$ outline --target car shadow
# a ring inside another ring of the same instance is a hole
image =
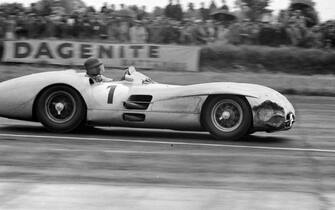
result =
[[[278,136],[273,136],[276,134],[268,134],[272,136],[263,136],[251,135],[247,136],[235,141],[236,142],[241,142],[258,143],[265,143],[272,144],[285,143],[290,141],[291,139]]]
[[[50,135],[78,137],[83,136],[89,138],[91,137],[96,138],[118,138],[127,139],[131,140],[134,139],[134,141],[139,138],[153,140],[157,139],[161,140],[176,141],[187,141],[218,144],[218,143],[227,144],[239,144],[243,143],[254,144],[283,144],[288,143],[292,139],[280,137],[276,134],[270,134],[267,136],[250,135],[235,141],[225,140],[218,140],[206,132],[185,132],[170,130],[141,129],[123,128],[114,127],[108,128],[90,127],[76,131],[72,133],[64,134],[59,134],[51,133],[42,126],[36,125],[8,125],[0,128],[0,133],[5,133],[19,135]]]

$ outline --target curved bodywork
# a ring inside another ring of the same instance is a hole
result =
[[[87,123],[92,125],[133,127],[164,128],[182,130],[204,130],[202,126],[201,117],[202,108],[208,97],[215,95],[231,95],[244,97],[248,102],[252,111],[253,121],[253,131],[266,131],[270,132],[290,129],[295,119],[295,112],[291,103],[281,94],[269,88],[260,85],[236,83],[211,83],[181,86],[155,83],[137,71],[127,80],[102,83],[90,83],[89,78],[83,73],[78,73],[72,69],[65,71],[49,72],[30,75],[0,83],[0,116],[14,119],[18,119],[30,121],[35,121],[34,105],[40,93],[48,87],[60,84],[70,86],[80,93],[86,105],[87,111]]]

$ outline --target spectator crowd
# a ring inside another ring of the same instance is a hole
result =
[[[29,7],[24,7],[20,4],[0,4],[0,39],[64,39],[87,40],[106,40],[117,43],[145,43],[168,44],[199,45],[210,43],[223,43],[278,46],[283,45],[289,45],[305,47],[330,48],[335,46],[335,21],[329,21],[321,24],[317,22],[309,26],[310,20],[304,15],[305,11],[289,9],[281,12],[276,21],[264,19],[255,21],[245,18],[240,19],[238,14],[234,20],[217,19],[212,14],[217,11],[234,16],[224,0],[218,6],[214,0],[206,7],[205,3],[200,3],[199,8],[191,2],[185,12],[178,0],[170,0],[165,8],[156,7],[152,12],[148,12],[145,6],[104,4],[97,12],[93,7],[88,7],[84,10],[65,13],[54,11],[52,5],[41,9],[34,4]]]

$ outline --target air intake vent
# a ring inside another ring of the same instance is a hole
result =
[[[146,110],[150,104],[153,97],[150,95],[131,95],[128,99],[128,100],[124,102],[124,107],[128,109],[133,109]]]
[[[124,121],[139,122],[143,122],[145,120],[145,116],[144,114],[132,113],[127,113],[123,114],[123,119]]]

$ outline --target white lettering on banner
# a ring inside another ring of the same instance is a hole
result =
[[[198,71],[199,52],[201,48],[193,46],[162,45],[148,44],[122,44],[100,43],[79,42],[47,40],[29,40],[25,41],[4,41],[4,52],[3,61],[6,62],[33,63],[38,63],[42,62],[51,64],[64,65],[83,65],[86,59],[92,56],[100,58],[104,63],[106,67],[118,67],[123,68],[132,65],[136,66],[138,68],[177,71]]]

